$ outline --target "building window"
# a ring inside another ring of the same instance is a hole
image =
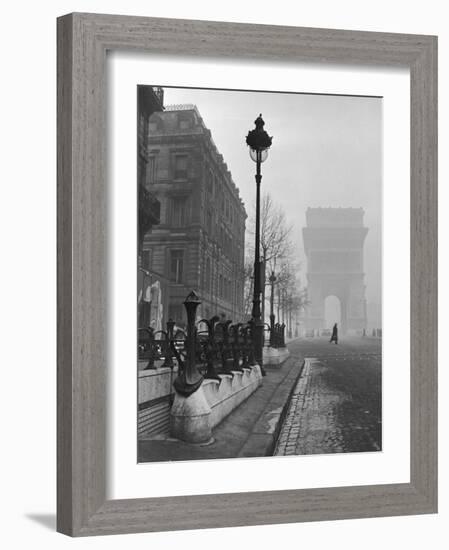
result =
[[[148,131],[149,135],[159,133],[160,130],[163,129],[163,123],[161,119],[157,114],[158,113],[153,113],[150,117],[148,125]]]
[[[177,179],[187,179],[188,173],[188,159],[187,155],[176,155],[175,158],[175,163],[174,178]]]
[[[170,272],[169,274],[171,282],[178,283],[182,283],[183,279],[184,250],[171,250],[170,253],[169,268]]]
[[[147,170],[147,184],[151,184],[155,183],[156,179],[156,157],[151,155],[148,159]]]
[[[192,126],[192,122],[189,116],[189,118],[184,117],[179,119],[179,125],[180,129],[187,129],[191,127]]]
[[[176,197],[172,199],[171,220],[171,225],[178,227],[182,227],[186,225],[188,221],[188,208],[187,197]]]

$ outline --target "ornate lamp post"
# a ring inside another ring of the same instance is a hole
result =
[[[263,328],[263,321],[261,317],[261,282],[260,247],[260,186],[262,177],[261,172],[261,163],[265,161],[268,156],[268,150],[272,143],[272,139],[264,129],[264,123],[261,113],[255,121],[255,129],[250,131],[246,138],[246,142],[250,149],[250,157],[256,164],[256,220],[255,243],[254,280],[254,289],[253,298],[252,317],[254,329],[254,346],[255,360],[260,366],[263,374],[265,374],[263,368],[263,341],[264,337]]]
[[[275,321],[274,306],[274,284],[276,280],[276,277],[273,270],[269,278],[269,281],[271,286],[270,307],[270,346],[273,346],[274,342],[274,325]]]

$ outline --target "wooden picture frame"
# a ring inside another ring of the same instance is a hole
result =
[[[57,530],[74,536],[221,527],[428,513],[437,512],[437,37],[429,36],[319,29],[75,13],[58,18],[58,451]],[[105,129],[106,125],[106,51],[115,49],[167,54],[291,61],[316,61],[409,67],[411,77],[411,226],[411,435],[411,483],[378,485],[118,500],[106,500],[106,404],[105,387],[108,360],[106,346],[107,297],[106,292],[107,197]]]

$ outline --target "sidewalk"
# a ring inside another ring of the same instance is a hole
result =
[[[164,437],[140,440],[138,444],[138,462],[149,462],[173,460],[190,460],[245,457],[270,456],[273,452],[276,439],[283,419],[286,413],[291,393],[294,389],[303,365],[303,358],[296,349],[290,349],[291,355],[281,368],[266,369],[267,375],[263,378],[262,385],[244,402],[236,409],[213,430],[214,442],[205,446],[188,444],[181,441]]]

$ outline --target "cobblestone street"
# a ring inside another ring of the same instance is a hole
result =
[[[373,338],[355,338],[342,340],[338,345],[330,344],[327,338],[294,340],[288,347],[294,353],[298,348],[306,359],[302,374],[295,387],[287,413],[278,438],[275,454],[280,455],[315,454],[373,451],[381,450],[382,425],[381,420],[381,340]]]

